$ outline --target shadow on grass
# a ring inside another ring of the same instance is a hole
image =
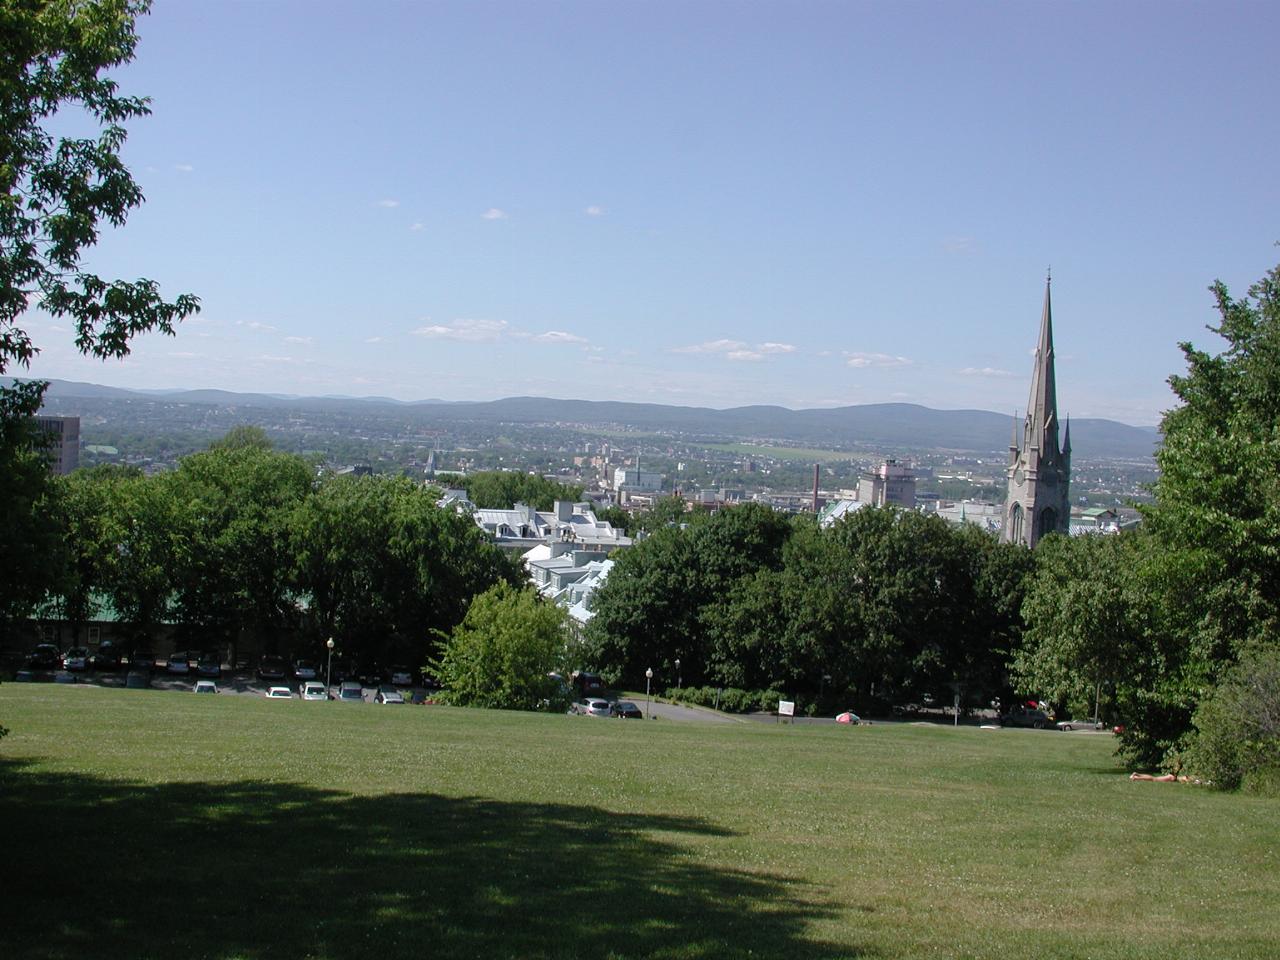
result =
[[[725,836],[725,832],[699,819],[615,813],[583,806],[450,798],[427,794],[358,796],[284,783],[136,783],[33,770],[13,761],[0,761],[0,823],[3,827],[5,891],[0,897],[0,932],[6,957],[363,957],[415,953],[436,957],[547,958],[784,956],[795,960],[860,955],[854,950],[805,938],[807,926],[833,910],[791,897],[795,880],[699,864],[678,842],[678,835]]]

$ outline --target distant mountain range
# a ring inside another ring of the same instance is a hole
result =
[[[672,432],[705,439],[718,437],[785,442],[820,447],[862,445],[905,450],[934,449],[990,453],[1008,448],[1013,427],[1010,415],[978,410],[938,410],[907,403],[872,404],[832,408],[798,410],[760,405],[723,409],[609,401],[565,400],[535,397],[516,397],[484,402],[453,402],[438,400],[407,402],[378,397],[302,397],[209,390],[136,391],[69,381],[52,381],[46,399],[61,408],[78,398],[109,399],[337,413],[351,415],[389,416],[425,423],[469,423],[555,424],[626,428],[648,432]],[[1105,419],[1082,419],[1070,421],[1073,454],[1078,458],[1141,460],[1151,457],[1160,439],[1155,427],[1137,427]]]

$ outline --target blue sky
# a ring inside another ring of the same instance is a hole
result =
[[[1060,406],[1071,415],[1152,424],[1173,401],[1164,380],[1182,368],[1178,340],[1217,349],[1208,284],[1219,277],[1240,294],[1280,258],[1280,116],[1274,107],[1280,4],[715,2],[260,2],[161,0],[141,23],[137,62],[116,73],[125,92],[152,96],[154,116],[133,124],[125,156],[148,198],[124,229],[106,234],[89,262],[104,273],[157,279],[166,294],[198,293],[205,309],[173,337],[143,336],[123,363],[79,359],[64,324],[26,317],[42,351],[30,374],[125,386],[481,400],[524,394],[727,407],[760,402],[805,407],[893,401],[1013,412],[1024,407],[1047,267],[1052,266]]]

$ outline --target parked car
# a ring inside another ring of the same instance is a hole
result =
[[[292,699],[292,694],[288,687],[282,686],[270,686],[265,693],[266,698],[279,699]]]
[[[198,676],[209,678],[217,678],[221,676],[221,657],[219,653],[210,651],[200,654],[197,660],[195,671]]]
[[[216,694],[218,692],[216,684],[213,680],[202,679],[196,681],[193,687],[193,692],[198,693],[212,693]]]
[[[89,662],[91,669],[101,672],[113,672],[119,670],[123,661],[123,654],[115,645],[108,641],[100,645],[98,649],[90,658]]]
[[[301,680],[313,680],[317,678],[317,669],[315,663],[310,660],[301,658],[294,661],[293,666],[293,672],[296,679]]]
[[[625,719],[643,719],[643,714],[639,708],[635,703],[628,701],[620,701],[613,705],[613,716]]]
[[[128,659],[130,672],[143,671],[149,673],[155,670],[156,660],[153,653],[149,650],[144,648],[130,652]]]
[[[57,670],[61,664],[61,655],[54,644],[42,643],[37,645],[33,652],[27,657],[27,665],[30,669],[39,670]]]
[[[572,684],[579,694],[584,697],[603,692],[606,688],[603,680],[599,675],[577,671],[571,675]]]
[[[1036,729],[1041,729],[1054,726],[1052,719],[1043,709],[1027,706],[1016,706],[999,718],[1002,725],[1020,727],[1030,727]]]
[[[374,702],[380,704],[387,705],[398,704],[402,705],[406,702],[403,697],[394,685],[382,685],[378,689],[374,697]]]
[[[336,699],[342,702],[363,702],[363,693],[360,683],[353,681],[344,681],[339,686]]]
[[[129,689],[145,689],[150,688],[151,684],[150,673],[147,671],[131,671],[127,674],[125,686]]]
[[[358,679],[364,686],[376,686],[383,681],[383,674],[381,666],[376,662],[368,662],[360,666],[357,676],[352,679]]]
[[[89,652],[87,648],[78,646],[68,649],[62,658],[63,669],[79,672],[84,671],[88,668],[89,660]]]
[[[611,702],[603,698],[589,697],[579,702],[579,713],[589,716],[606,717],[610,716],[612,707]]]
[[[257,677],[262,680],[281,680],[285,678],[287,666],[283,657],[269,654],[261,657],[257,670]]]
[[[1066,720],[1062,721],[1058,721],[1056,725],[1059,730],[1067,731],[1080,730],[1104,730],[1105,728],[1101,722],[1090,720]]]
[[[185,675],[189,673],[190,669],[187,651],[176,651],[169,655],[166,664],[166,673],[173,675]]]
[[[410,667],[403,665],[395,665],[390,668],[389,676],[390,683],[396,686],[411,686],[414,682],[414,677],[413,672]]]
[[[299,689],[300,698],[306,701],[323,701],[328,699],[328,692],[325,686],[321,681],[311,680],[300,684]]]

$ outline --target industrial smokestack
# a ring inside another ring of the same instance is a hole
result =
[[[814,470],[813,495],[813,511],[816,515],[818,511],[819,485],[820,473],[820,464],[815,463]]]

